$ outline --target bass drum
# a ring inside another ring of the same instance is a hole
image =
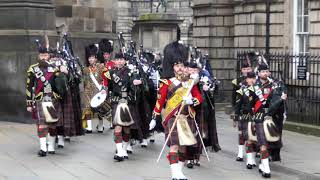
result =
[[[102,116],[106,116],[111,113],[111,106],[109,102],[107,100],[107,95],[106,91],[103,90],[98,93],[91,99],[90,104],[91,108],[96,112],[97,112]]]

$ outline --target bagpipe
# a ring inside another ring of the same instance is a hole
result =
[[[201,70],[199,73],[199,81],[200,85],[205,85],[209,86],[211,91],[213,91],[217,90],[219,85],[220,85],[220,81],[217,80],[214,76],[212,72],[212,68],[209,62],[209,55],[207,54],[203,55],[201,51],[196,47],[191,47],[189,48],[191,57],[190,56],[192,62],[196,63],[198,68],[201,68]]]
[[[140,45],[140,48],[138,52],[136,49],[136,44],[134,41],[130,41],[126,46],[126,43],[121,32],[118,35],[119,44],[120,46],[121,52],[126,60],[128,61],[127,65],[134,79],[140,80],[144,81],[144,87],[147,91],[150,87],[150,83],[145,82],[149,80],[152,82],[154,88],[157,89],[159,88],[160,72],[160,67],[153,62],[154,60],[154,56],[153,52],[148,52],[144,50],[143,45]],[[149,84],[149,86],[146,85]]]
[[[84,67],[80,62],[80,61],[79,57],[75,57],[73,52],[72,45],[71,41],[68,39],[68,35],[69,34],[65,33],[62,38],[63,41],[62,52],[63,59],[67,62],[68,69],[70,76],[70,81],[73,83],[78,84],[81,82],[81,78],[83,73]]]

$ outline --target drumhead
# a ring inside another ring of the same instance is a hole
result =
[[[98,107],[102,104],[103,104],[106,99],[107,94],[106,93],[102,93],[100,92],[96,94],[91,100],[90,104],[92,108],[94,108]]]

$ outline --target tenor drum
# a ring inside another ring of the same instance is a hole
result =
[[[107,96],[107,95],[105,91],[101,91],[95,95],[91,100],[90,105],[94,111],[100,113],[102,115],[109,115],[107,114],[111,113],[111,107],[110,103],[106,100]]]

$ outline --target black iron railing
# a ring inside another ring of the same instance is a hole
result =
[[[269,64],[270,70],[272,74],[272,77],[283,81],[287,87],[288,95],[287,107],[288,109],[288,121],[320,126],[320,55],[295,55],[288,53],[270,53],[267,59]],[[237,52],[237,70],[239,76],[240,74],[240,66],[242,61],[246,58],[247,52]],[[257,63],[253,63],[254,66]]]

